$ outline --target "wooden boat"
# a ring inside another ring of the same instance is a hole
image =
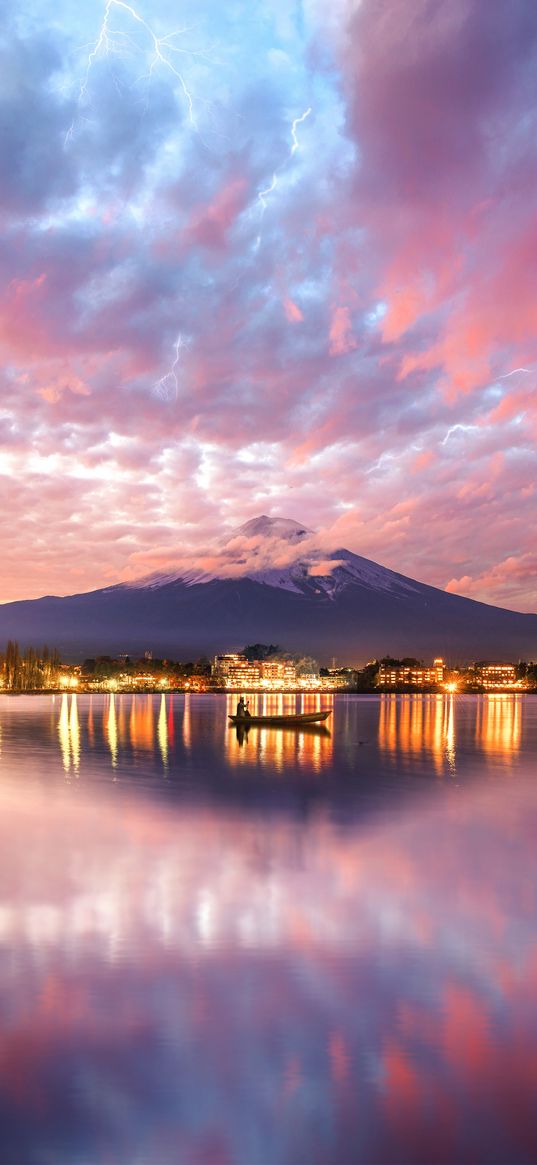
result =
[[[258,715],[242,716],[230,715],[229,719],[235,726],[248,727],[251,725],[288,726],[298,726],[318,723],[325,720],[331,715],[332,709],[327,709],[309,713],[295,714],[267,715]]]

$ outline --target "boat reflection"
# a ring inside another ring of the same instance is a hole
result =
[[[227,719],[236,712],[237,695],[228,695],[226,702],[225,754],[231,766],[255,762],[275,768],[280,773],[287,767],[309,768],[317,773],[333,759],[333,741],[331,732],[324,724],[314,725],[237,725],[230,727]],[[334,708],[333,696],[310,693],[299,694],[279,693],[255,693],[247,697],[251,716],[267,716],[299,714]]]

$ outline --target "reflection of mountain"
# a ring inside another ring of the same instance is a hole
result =
[[[262,518],[246,524],[202,562],[183,561],[176,567],[136,582],[63,598],[49,597],[0,606],[0,640],[12,637],[24,642],[53,642],[71,655],[126,651],[140,654],[145,648],[181,658],[241,647],[246,642],[272,642],[328,660],[334,654],[351,664],[384,653],[430,655],[439,654],[463,659],[494,656],[527,658],[537,655],[537,615],[522,614],[482,604],[412,580],[341,548],[326,550],[315,545],[315,536],[295,522]]]

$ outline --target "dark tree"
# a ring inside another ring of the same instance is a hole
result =
[[[248,645],[243,648],[241,653],[246,657],[248,661],[268,659],[282,653],[282,649],[277,645],[272,644],[268,645],[260,643]]]

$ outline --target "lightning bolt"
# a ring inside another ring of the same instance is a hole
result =
[[[460,431],[466,432],[469,431],[475,431],[480,427],[476,425],[467,425],[460,423],[456,423],[450,428],[440,443],[441,445],[445,445],[449,439],[455,432]]]
[[[381,454],[377,461],[366,471],[366,476],[374,472],[381,467],[387,462],[396,460],[394,454],[387,452]]]
[[[163,401],[177,400],[179,393],[179,380],[177,371],[180,361],[180,353],[182,349],[188,348],[188,344],[184,340],[181,333],[179,333],[173,346],[173,349],[175,354],[173,362],[168,372],[155,383],[153,390],[156,396]]]
[[[300,147],[300,145],[297,134],[297,127],[305,121],[312,111],[310,106],[300,116],[293,119],[291,126],[291,146],[287,157],[274,172],[270,185],[264,189],[257,192],[257,198],[261,208],[261,219],[263,219],[267,206],[267,200],[278,185],[278,176]],[[261,243],[261,234],[258,234],[256,241],[255,249],[258,250]]]
[[[527,368],[519,367],[512,370],[506,374],[504,374],[498,378],[499,380],[508,378],[518,373],[524,373],[529,374],[532,370]]]
[[[303,123],[311,113],[311,108],[309,107],[301,116],[294,119],[291,129],[292,145],[290,152],[290,157],[292,157],[299,148],[299,143],[296,132],[297,126]]]
[[[275,171],[270,185],[266,189],[259,191],[257,196],[262,206],[262,216],[267,208],[267,197],[271,194],[278,184],[277,174]]]
[[[89,79],[95,62],[101,57],[124,57],[133,52],[141,50],[129,33],[113,27],[113,15],[116,10],[125,14],[148,35],[150,56],[147,69],[138,80],[150,80],[156,67],[161,66],[170,72],[179,83],[188,112],[188,119],[191,126],[197,130],[197,125],[194,111],[194,98],[187,84],[184,75],[176,65],[173,55],[180,55],[210,59],[209,50],[190,50],[175,44],[176,38],[189,31],[189,27],[183,27],[161,37],[157,36],[153,29],[134,8],[123,0],[107,0],[99,34],[88,55],[84,76],[80,88],[77,103],[79,111],[88,100]],[[74,120],[66,135],[65,141],[66,145],[72,140],[75,130]]]

